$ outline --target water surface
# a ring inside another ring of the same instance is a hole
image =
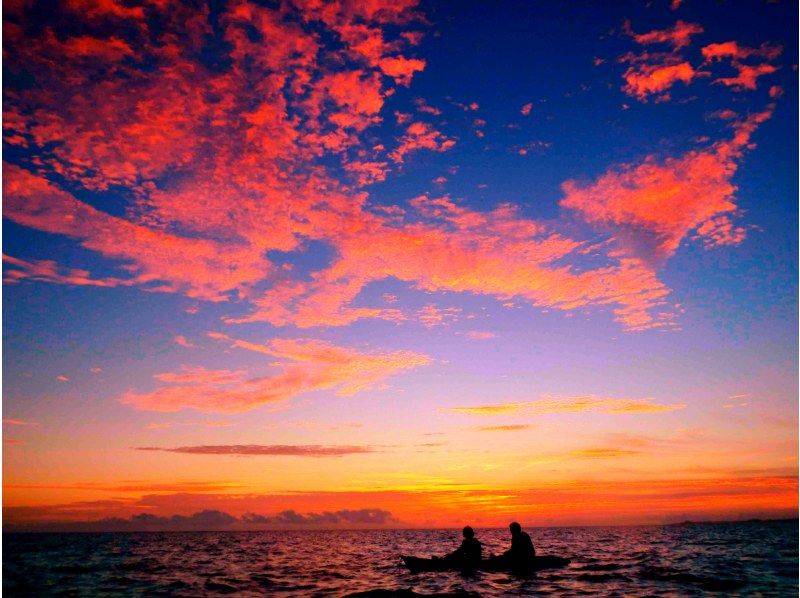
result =
[[[573,558],[568,568],[540,572],[526,579],[503,573],[478,573],[469,577],[456,572],[411,574],[400,565],[398,554],[428,556],[454,550],[460,538],[457,530],[294,531],[55,534],[3,534],[3,590],[8,595],[141,595],[194,596],[216,594],[295,596],[469,595],[482,596],[530,595],[585,596],[704,596],[798,596],[798,527],[796,521],[680,525],[659,527],[528,528],[539,554],[552,554]],[[500,552],[508,546],[508,530],[476,530],[487,552]]]

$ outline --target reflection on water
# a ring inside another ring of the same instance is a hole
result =
[[[69,595],[132,594],[191,596],[224,593],[243,595],[374,595],[430,595],[454,593],[487,596],[513,595],[698,596],[713,593],[728,595],[798,596],[798,522],[748,522],[723,524],[693,524],[663,527],[572,528],[528,528],[539,554],[569,556],[573,563],[565,569],[542,571],[526,580],[503,573],[478,573],[467,578],[455,572],[411,574],[399,565],[399,554],[431,555],[444,553],[458,546],[460,530],[300,531],[176,533],[42,534],[4,534],[3,589],[7,595],[65,594]],[[507,545],[507,530],[476,530],[488,553],[502,551]]]

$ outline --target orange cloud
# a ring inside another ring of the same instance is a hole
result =
[[[699,25],[678,21],[672,29],[655,30],[645,34],[636,34],[630,30],[630,25],[626,22],[626,31],[640,44],[664,43],[673,47],[669,52],[645,52],[624,54],[619,61],[630,65],[623,75],[626,83],[622,91],[645,102],[649,96],[656,95],[657,102],[671,99],[668,90],[678,81],[688,85],[698,77],[710,76],[711,72],[694,67],[681,54],[680,50],[689,45],[692,36],[704,32]],[[716,62],[727,59],[738,74],[734,77],[719,77],[713,82],[740,90],[756,90],[758,77],[774,73],[778,67],[768,63],[781,55],[782,47],[766,43],[757,48],[742,46],[735,41],[708,44],[700,50],[704,60],[701,67],[710,67]],[[749,64],[744,61],[753,58],[762,59],[760,64]]]
[[[669,291],[639,259],[620,257],[614,265],[578,271],[567,265],[552,265],[584,247],[581,243],[558,234],[542,223],[519,217],[515,206],[504,204],[489,212],[478,212],[457,205],[447,197],[435,198],[420,196],[410,201],[415,213],[405,215],[405,222],[395,224],[376,218],[366,218],[351,231],[343,231],[336,242],[338,257],[329,267],[313,274],[310,282],[281,282],[253,301],[257,309],[247,317],[227,319],[229,323],[265,321],[278,326],[293,324],[301,327],[345,325],[361,318],[401,319],[403,315],[395,310],[349,306],[369,282],[391,278],[412,283],[418,290],[464,292],[493,296],[505,302],[514,296],[524,299],[533,305],[568,310],[601,305],[612,305],[617,320],[630,330],[671,325],[666,316],[652,315],[651,310],[662,305]]]
[[[701,50],[702,55],[707,62],[724,58],[729,58],[736,61],[740,61],[754,56],[768,60],[773,60],[778,58],[782,52],[782,47],[765,43],[758,48],[752,48],[740,45],[735,41],[720,43],[714,43],[704,46]]]
[[[484,432],[514,432],[526,430],[534,428],[535,426],[528,424],[510,424],[508,425],[486,426],[479,426],[472,428],[477,431]]]
[[[166,384],[149,393],[127,392],[121,401],[138,409],[167,412],[190,408],[202,411],[236,412],[248,410],[263,404],[286,401],[303,392],[332,389],[340,396],[348,396],[371,387],[394,374],[428,364],[430,359],[425,355],[408,351],[398,351],[386,353],[363,353],[315,340],[274,339],[266,344],[259,344],[215,334],[213,338],[229,343],[234,347],[262,353],[278,359],[271,367],[278,369],[277,373],[266,376],[248,377],[244,371],[210,370],[201,367],[183,368],[179,371],[156,374],[155,379]]]
[[[640,100],[645,100],[648,96],[664,92],[670,88],[679,81],[688,85],[698,74],[687,61],[671,63],[658,63],[652,64],[642,63],[628,68],[623,76],[626,82],[622,90],[629,95],[633,96]]]
[[[594,182],[586,186],[570,180],[561,185],[565,193],[561,206],[578,211],[587,222],[612,230],[629,255],[634,255],[652,265],[659,265],[676,252],[683,238],[693,230],[709,246],[740,243],[746,234],[743,228],[734,228],[729,218],[736,213],[734,175],[743,150],[749,146],[751,136],[759,124],[770,118],[773,106],[733,125],[734,134],[731,139],[718,142],[703,150],[692,150],[680,157],[658,161],[655,156],[649,156],[640,164],[624,165],[609,170]]]
[[[714,82],[727,86],[744,89],[753,90],[757,89],[757,78],[761,76],[771,74],[777,71],[777,67],[767,64],[761,64],[757,65],[737,65],[738,73],[736,77],[718,78]]]
[[[626,21],[625,26],[626,32],[633,37],[636,42],[643,45],[658,43],[663,43],[671,45],[677,50],[689,45],[691,41],[691,37],[703,33],[704,31],[703,27],[696,23],[687,23],[679,19],[673,27],[661,30],[653,30],[647,33],[641,34],[634,33],[630,28],[630,23]]]
[[[505,415],[509,414],[542,415],[560,413],[600,412],[618,415],[623,414],[643,414],[669,412],[685,408],[686,404],[667,404],[653,403],[654,399],[633,399],[603,398],[590,395],[574,397],[549,397],[533,401],[502,403],[481,406],[448,408],[448,411],[472,415]]]
[[[186,492],[222,492],[242,488],[241,484],[229,482],[179,482],[164,484],[158,483],[123,482],[121,483],[83,483],[61,484],[6,484],[3,488],[12,489],[35,490],[39,489],[52,490],[77,490],[93,492],[138,493],[163,492],[167,493]]]
[[[570,452],[568,457],[580,459],[603,459],[625,457],[641,454],[639,451],[628,450],[612,448],[590,448],[571,451]]]
[[[706,64],[725,59],[729,59],[732,65],[739,73],[734,77],[720,77],[713,82],[737,89],[755,90],[757,86],[757,78],[761,76],[771,74],[777,71],[776,67],[767,62],[777,59],[783,51],[781,47],[764,43],[758,48],[752,48],[740,45],[735,41],[710,44],[701,49]],[[747,64],[742,61],[753,57],[759,58],[765,61],[759,64]]]
[[[379,64],[382,71],[387,75],[394,78],[402,85],[409,86],[414,73],[424,70],[426,64],[424,60],[418,59],[408,59],[401,56],[389,57],[381,59]]]
[[[425,149],[437,152],[443,152],[452,148],[456,144],[455,140],[450,139],[427,123],[417,121],[412,123],[407,127],[405,135],[400,138],[398,147],[388,155],[394,162],[403,163],[406,155],[411,152]]]
[[[373,447],[365,446],[332,446],[310,445],[203,445],[201,446],[187,446],[171,448],[159,447],[135,447],[140,451],[157,451],[188,454],[215,455],[280,456],[325,457],[336,457],[345,455],[371,453],[376,451]]]

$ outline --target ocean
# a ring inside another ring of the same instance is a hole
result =
[[[194,596],[224,594],[244,596],[414,596],[421,595],[528,596],[798,596],[798,521],[755,522],[693,523],[666,526],[616,527],[528,528],[539,555],[559,555],[573,559],[567,568],[542,571],[524,578],[505,573],[462,574],[457,572],[411,573],[401,566],[400,554],[427,556],[444,554],[458,546],[460,530],[378,530],[44,534],[3,533],[3,592],[8,596],[58,595],[75,596],[118,595]],[[508,543],[507,529],[476,529],[477,537],[484,543],[485,554],[504,551]]]

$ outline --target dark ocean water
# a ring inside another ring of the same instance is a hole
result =
[[[565,569],[542,571],[526,579],[503,573],[478,573],[469,577],[456,572],[412,574],[400,566],[399,554],[438,555],[457,547],[459,533],[452,530],[209,532],[53,534],[3,534],[3,588],[5,595],[149,595],[194,596],[224,593],[248,596],[448,595],[505,596],[509,595],[606,596],[798,596],[798,522],[748,522],[716,524],[691,524],[661,527],[529,528],[538,553],[571,557],[573,562]],[[507,530],[476,530],[488,552],[501,552],[507,545]]]

